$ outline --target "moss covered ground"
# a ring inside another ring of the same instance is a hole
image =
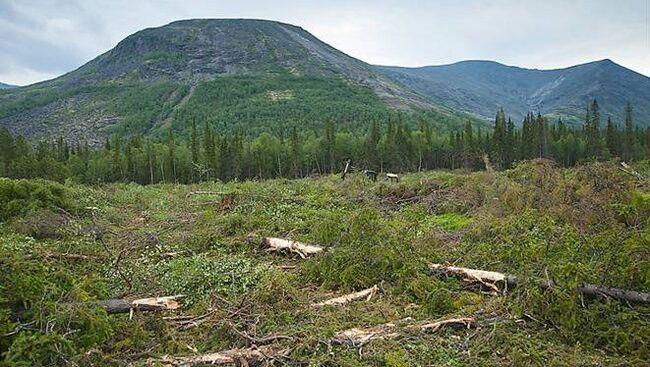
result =
[[[369,181],[360,174],[351,174],[343,183],[338,175],[296,180],[139,186],[131,183],[99,186],[61,185],[45,181],[0,181],[0,366],[137,366],[154,365],[165,355],[182,356],[252,346],[256,339],[275,334],[291,337],[272,341],[289,352],[269,365],[313,366],[647,366],[650,359],[650,307],[608,299],[582,297],[573,290],[583,282],[650,292],[650,184],[620,172],[615,162],[585,164],[571,169],[557,168],[551,161],[527,161],[506,172],[428,172],[405,175],[399,183]],[[443,328],[434,333],[418,333],[404,329],[397,337],[373,341],[359,349],[329,342],[336,332],[353,327],[367,327],[407,318],[435,320],[451,317],[474,317],[478,325],[471,329]],[[522,284],[496,296],[453,277],[433,276],[426,268],[432,262],[517,274]],[[108,315],[94,300],[123,297],[132,298],[185,294],[181,311]],[[265,236],[283,237],[324,246],[325,252],[309,258],[265,251],[258,240]],[[311,308],[309,304],[377,284],[381,291],[372,298],[337,307]],[[556,286],[545,291],[536,286],[533,279],[554,279]],[[639,163],[635,169],[650,177],[650,163]],[[194,317],[194,324],[182,321]]]

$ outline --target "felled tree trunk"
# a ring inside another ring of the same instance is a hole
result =
[[[117,299],[101,300],[97,302],[110,314],[123,313],[129,313],[133,311],[151,311],[176,310],[180,308],[180,300],[183,296],[171,296],[163,297],[138,299],[131,301],[124,299]]]
[[[435,273],[442,273],[455,276],[460,277],[469,282],[475,281],[484,285],[493,290],[499,291],[499,286],[512,288],[517,286],[518,282],[516,277],[497,272],[488,271],[443,265],[439,264],[430,264],[429,269]],[[603,296],[633,303],[637,303],[650,304],[650,293],[645,293],[629,290],[619,289],[585,283],[577,288],[578,292],[586,296],[591,297]],[[544,289],[550,288],[554,285],[552,281],[537,280],[539,286]]]
[[[378,286],[374,285],[373,287],[357,292],[352,293],[317,303],[312,304],[311,307],[318,308],[323,307],[329,305],[336,306],[346,304],[353,301],[357,300],[362,299],[370,300],[379,290]]]
[[[211,365],[233,365],[246,366],[250,364],[285,356],[288,352],[269,346],[262,346],[257,348],[241,349],[234,349],[213,353],[196,356],[178,357],[166,357],[159,361],[163,366],[170,367],[185,367]]]
[[[622,171],[634,177],[638,180],[641,181],[645,179],[645,177],[638,172],[634,170],[625,162],[620,162],[621,166],[622,166],[621,171]]]
[[[308,257],[306,256],[314,255],[323,251],[323,248],[319,246],[305,244],[297,241],[271,237],[264,238],[264,244],[268,247],[268,251],[275,251],[286,250],[292,253],[295,253],[304,258]]]

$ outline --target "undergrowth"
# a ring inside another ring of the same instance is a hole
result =
[[[406,175],[399,183],[371,182],[353,173],[343,182],[336,176],[297,180],[140,186],[131,184],[87,186],[36,181],[0,180],[0,366],[95,366],[150,365],[165,355],[189,355],[250,346],[263,336],[285,336],[274,343],[289,349],[288,356],[275,363],[300,366],[523,366],[565,366],[646,365],[650,355],[650,308],[610,299],[581,297],[574,289],[584,283],[650,292],[650,184],[620,172],[614,162],[588,164],[571,169],[561,169],[549,161],[533,160],[501,173],[428,172]],[[453,317],[475,317],[479,326],[474,329],[442,329],[432,334],[402,331],[400,337],[374,341],[359,349],[329,343],[333,335],[346,328],[372,326],[409,317],[419,321]],[[430,262],[503,272],[518,277],[518,286],[498,296],[456,278],[432,275],[427,269]],[[145,313],[108,315],[95,300],[180,295],[186,296],[178,313]],[[262,236],[283,237],[324,246],[324,253],[306,259],[281,253],[269,253],[259,245]],[[381,291],[370,299],[336,307],[312,308],[309,304],[377,284]],[[555,282],[552,289],[537,286],[539,280]],[[650,165],[644,161],[634,168],[645,174]]]

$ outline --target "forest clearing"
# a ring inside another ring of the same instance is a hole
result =
[[[646,366],[650,357],[650,305],[647,298],[650,287],[650,163],[646,161],[622,167],[618,161],[583,164],[565,169],[547,159],[519,162],[514,168],[500,172],[434,171],[401,175],[398,183],[381,176],[376,183],[360,172],[294,180],[283,179],[221,183],[139,185],[118,183],[91,186],[38,180],[0,180],[0,366],[122,366],[274,365],[305,366],[549,366]]]

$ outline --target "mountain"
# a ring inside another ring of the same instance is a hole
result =
[[[0,89],[9,89],[14,88],[17,86],[8,84],[2,83],[0,82]]]
[[[603,60],[561,69],[549,70],[528,69],[505,65],[490,61],[465,61],[447,65],[412,68],[385,66],[375,66],[376,70],[428,97],[435,102],[486,118],[493,118],[500,106],[519,123],[527,112],[531,111],[554,116],[562,116],[570,121],[579,122],[585,117],[587,103],[594,98],[598,100],[603,118],[603,124],[607,115],[611,115],[618,123],[622,121],[626,102],[630,101],[634,108],[635,123],[644,126],[650,126],[650,78],[623,67],[609,60]]]
[[[430,110],[436,121],[442,121],[444,116],[455,116],[449,109],[440,107],[373,69],[370,65],[349,56],[324,43],[300,27],[272,21],[241,19],[198,19],[174,22],[162,27],[145,29],[127,37],[114,48],[75,70],[58,78],[19,89],[0,92],[0,125],[29,138],[50,138],[54,134],[70,140],[83,139],[95,145],[99,145],[107,134],[117,133],[165,134],[170,127],[187,136],[191,121],[206,122],[221,130],[239,129],[250,134],[294,126],[304,129],[316,129],[325,121],[333,119],[351,129],[364,128],[363,123],[391,113],[395,110]]]

